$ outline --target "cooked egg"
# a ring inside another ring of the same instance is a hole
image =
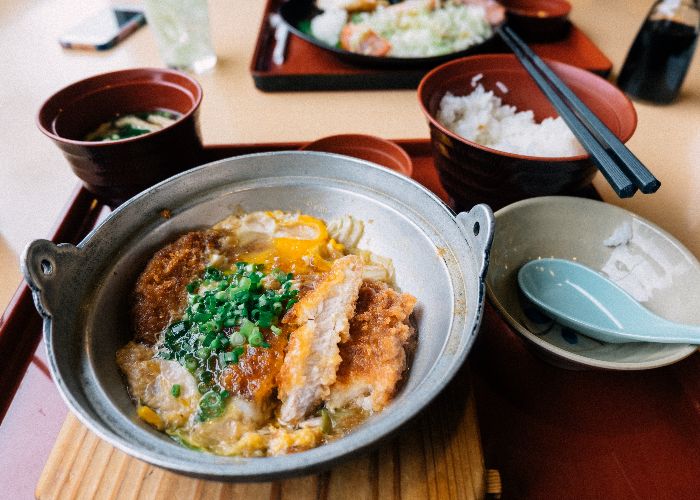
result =
[[[267,271],[277,267],[285,272],[300,273],[328,270],[333,260],[342,255],[344,247],[329,236],[326,224],[321,220],[305,214],[288,214],[278,211],[272,212],[255,212],[241,219],[241,224],[237,230],[238,243],[243,243],[242,251],[236,254],[235,260],[264,265]]]

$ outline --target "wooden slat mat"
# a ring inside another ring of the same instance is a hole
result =
[[[344,462],[327,472],[274,482],[258,483],[229,483],[199,480],[172,473],[130,457],[98,438],[71,415],[66,420],[44,469],[36,490],[37,499],[97,498],[102,499],[204,499],[243,498],[247,500],[268,499],[346,499],[355,500],[383,498],[400,499],[466,499],[483,498],[485,490],[485,472],[474,401],[466,366],[429,408],[408,424],[392,439],[374,451]]]

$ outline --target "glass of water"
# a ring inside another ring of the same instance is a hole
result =
[[[154,32],[161,56],[167,66],[172,68],[201,73],[213,68],[218,60],[212,45],[209,27],[207,0],[145,0],[145,11],[148,24]]]

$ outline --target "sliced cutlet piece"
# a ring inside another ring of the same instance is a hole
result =
[[[417,299],[409,294],[397,292],[382,282],[371,280],[365,280],[360,289],[355,314],[350,321],[350,340],[340,346],[340,354],[342,362],[338,370],[336,382],[331,388],[327,406],[333,409],[349,406],[355,406],[370,412],[380,411],[390,402],[407,367],[407,354],[412,351],[415,343],[415,330],[409,323],[409,318]]]
[[[278,375],[284,359],[287,343],[286,328],[281,335],[275,335],[268,330],[263,333],[265,341],[269,347],[255,347],[247,344],[243,353],[239,358],[238,363],[228,365],[223,371],[219,381],[222,386],[233,394],[237,394],[262,406],[269,406],[277,386]]]
[[[326,275],[318,284],[315,289],[304,296],[284,318],[285,323],[298,327],[291,333],[286,354],[279,378],[279,397],[282,402],[280,410],[280,422],[295,425],[328,396],[330,386],[335,382],[337,369],[341,361],[338,344],[348,339],[349,331],[349,318],[353,315],[360,286],[362,282],[362,262],[358,256],[350,255],[336,260]]]

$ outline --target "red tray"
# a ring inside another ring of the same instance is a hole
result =
[[[505,498],[649,498],[700,499],[700,357],[697,353],[674,365],[643,372],[566,371],[549,365],[531,353],[491,306],[487,304],[481,331],[469,359],[474,382],[477,406],[487,467],[501,471]],[[0,410],[7,409],[41,336],[41,323],[25,288],[21,288],[0,322]],[[62,216],[53,240],[76,242],[91,228],[102,210],[100,206],[81,188]],[[414,178],[446,199],[434,168],[428,140],[397,140],[414,160]],[[207,146],[203,162],[255,152],[297,149],[300,143]],[[18,449],[26,441],[17,435],[36,433],[33,420],[11,411],[12,422],[2,422],[16,433],[7,446]],[[19,460],[10,463],[19,473],[39,476],[40,470],[26,471]],[[32,449],[20,449],[17,453],[32,454]],[[17,401],[28,396],[20,390]],[[41,398],[34,387],[31,397]]]
[[[273,63],[271,58],[275,43],[274,32],[269,23],[269,14],[278,10],[283,0],[268,0],[263,16],[250,69],[257,88],[264,91],[348,90],[355,89],[411,89],[416,87],[429,68],[415,69],[382,69],[357,66],[344,62],[331,53],[290,34],[288,39],[285,62],[278,66]],[[612,63],[588,37],[573,24],[567,39],[552,43],[532,43],[532,47],[540,56],[560,61],[577,66],[607,77],[612,69]],[[503,45],[497,52],[508,52],[507,46]]]

